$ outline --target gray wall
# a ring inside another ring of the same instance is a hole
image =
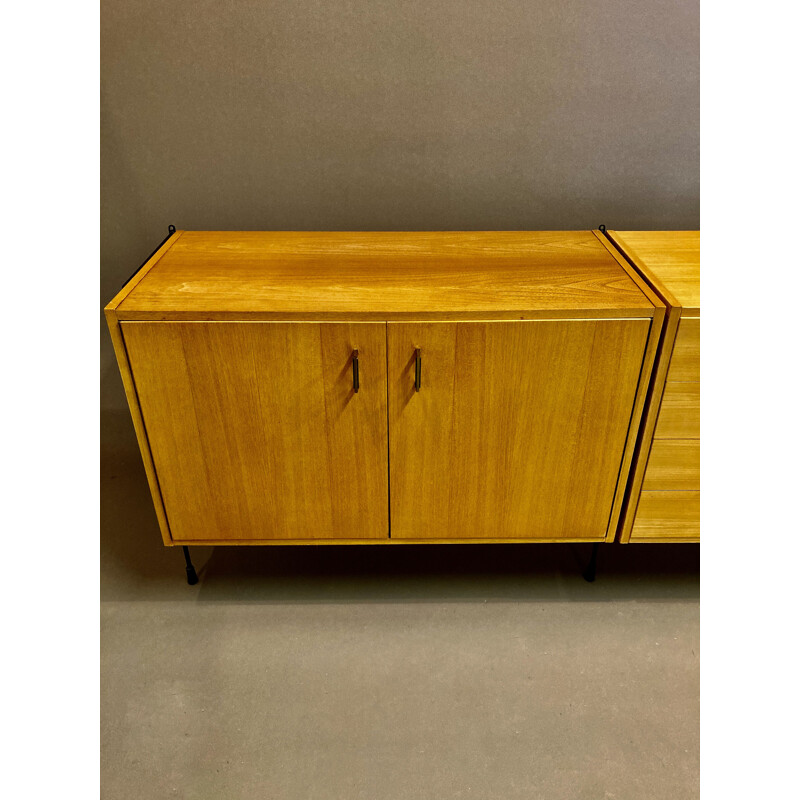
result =
[[[104,0],[102,6],[102,190],[101,299],[104,303],[166,233],[168,222],[186,229],[581,229],[604,223],[618,229],[699,228],[699,0],[417,0],[229,0]],[[106,333],[102,337],[103,406],[119,408],[125,403]]]

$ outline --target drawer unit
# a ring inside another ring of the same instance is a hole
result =
[[[105,309],[165,545],[549,541],[613,542],[665,316],[666,304],[602,233],[596,231],[447,233],[175,232]]]
[[[699,439],[700,433],[700,383],[684,383],[670,381],[668,372],[668,378],[663,393],[655,431],[655,439]]]
[[[674,382],[700,382],[700,317],[682,317],[679,321],[678,330],[672,355],[669,365],[668,380]]]
[[[631,540],[656,542],[673,541],[696,541],[699,537],[700,491],[661,491],[643,490],[640,496]]]
[[[666,322],[650,386],[620,526],[620,542],[655,541],[699,541],[700,477],[700,311],[699,284],[699,232],[628,232],[610,232],[612,239],[642,276],[646,278],[666,305]]]
[[[700,444],[698,439],[657,439],[653,442],[644,479],[643,490],[682,491],[699,489],[700,471]]]

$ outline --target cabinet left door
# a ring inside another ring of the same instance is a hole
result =
[[[256,542],[260,540],[371,539],[388,538],[388,470],[386,361],[386,325],[382,323],[163,322],[121,322],[121,327],[172,538],[175,542]],[[358,351],[358,392],[354,389],[354,351]]]

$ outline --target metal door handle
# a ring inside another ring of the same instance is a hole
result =
[[[354,349],[352,357],[353,371],[353,389],[354,393],[358,393],[359,389],[359,353],[358,349]]]
[[[418,392],[420,391],[421,383],[421,349],[416,347],[415,352],[415,391]]]

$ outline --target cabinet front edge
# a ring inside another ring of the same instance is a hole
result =
[[[123,335],[121,326],[118,321],[115,309],[107,307],[104,311],[116,357],[143,462],[163,542],[166,546],[174,544],[172,539],[165,508],[149,443]]]
[[[480,322],[591,319],[652,319],[658,312],[656,308],[644,308],[580,309],[511,311],[486,315],[486,312],[455,312],[451,313],[433,312],[324,312],[310,313],[271,311],[248,312],[244,311],[222,311],[206,312],[126,310],[122,307],[115,310],[119,321],[206,322],[256,322],[261,321],[284,322],[435,322]]]
[[[114,297],[105,308],[106,311],[114,310],[118,311],[120,306],[146,275],[183,234],[184,230],[175,230],[150,257],[125,283]]]

